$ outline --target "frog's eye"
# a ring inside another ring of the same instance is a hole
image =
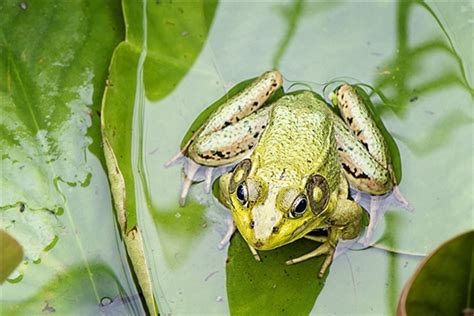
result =
[[[236,196],[240,203],[245,206],[247,204],[248,200],[248,190],[247,186],[245,182],[241,182],[237,187],[236,192]]]
[[[326,179],[322,176],[317,174],[313,174],[315,175],[310,176],[306,184],[306,192],[312,212],[317,215],[324,210],[328,203],[330,193],[329,186]]]
[[[251,169],[252,163],[250,159],[244,159],[239,163],[235,166],[232,172],[232,176],[229,183],[229,191],[231,194],[235,192],[239,185],[245,181],[249,174]]]
[[[304,195],[301,195],[297,196],[292,205],[290,211],[289,216],[290,214],[290,218],[294,218],[301,217],[305,212],[307,208],[307,200],[305,196]]]

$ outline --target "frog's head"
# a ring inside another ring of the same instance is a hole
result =
[[[229,175],[227,197],[234,220],[240,232],[249,245],[259,250],[269,250],[292,242],[302,237],[314,229],[326,226],[324,222],[336,202],[336,192],[331,192],[330,185],[323,174],[314,173],[308,176],[300,177],[291,175],[291,170],[283,169],[282,174],[273,177],[263,174],[264,170],[252,166],[252,160],[246,159],[239,163]]]

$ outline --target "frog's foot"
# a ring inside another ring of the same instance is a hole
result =
[[[249,245],[248,245],[251,252],[253,256],[256,261],[261,262],[261,259],[256,249]]]
[[[314,250],[306,254],[296,258],[286,261],[286,264],[289,265],[295,264],[309,259],[317,256],[326,255],[326,258],[322,265],[319,273],[317,278],[322,278],[328,268],[332,263],[335,251],[335,246],[329,241],[328,237],[324,236],[305,236],[305,238],[313,240],[319,242],[323,242],[320,246]]]
[[[229,243],[232,236],[236,230],[236,226],[235,223],[231,217],[228,217],[226,221],[227,227],[227,231],[226,233],[219,243],[218,247],[219,249],[223,249]]]
[[[212,183],[215,179],[232,168],[233,164],[231,165],[215,167],[206,166],[199,164],[195,162],[191,159],[186,156],[180,151],[169,161],[164,165],[167,168],[182,162],[184,176],[179,198],[179,204],[182,208],[185,204],[187,195],[188,195],[191,184],[195,182],[200,182],[204,181],[204,191],[209,194]]]
[[[414,210],[409,203],[404,197],[400,191],[399,187],[395,186],[393,190],[384,195],[376,196],[355,190],[351,188],[351,194],[356,202],[369,212],[370,219],[365,238],[363,242],[365,248],[372,243],[372,239],[377,225],[379,221],[390,208],[402,208],[412,212]]]

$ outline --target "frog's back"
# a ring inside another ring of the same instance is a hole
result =
[[[258,158],[260,166],[273,176],[280,176],[284,168],[288,176],[292,175],[298,179],[313,172],[318,171],[329,176],[330,171],[337,162],[332,161],[337,155],[334,140],[333,142],[332,122],[328,117],[326,105],[321,101],[316,99],[310,92],[285,96],[275,102],[271,115],[270,122],[261,138],[259,143],[255,150],[255,154]]]

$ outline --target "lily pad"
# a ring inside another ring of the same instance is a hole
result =
[[[400,298],[397,315],[460,315],[462,314],[469,315],[474,311],[474,294],[473,290],[474,282],[474,231],[470,231],[454,238],[446,242],[430,254],[419,266],[417,270],[405,286]]]
[[[15,269],[22,260],[23,258],[23,252],[22,248],[18,242],[13,238],[9,234],[2,230],[0,230],[0,254],[1,258],[0,260],[2,264],[0,267],[0,283],[3,283],[6,279]]]
[[[232,314],[239,315],[249,315],[253,314],[266,315],[275,315],[279,314],[300,315],[308,314],[312,309],[318,295],[324,284],[324,279],[317,278],[324,257],[306,261],[289,267],[284,263],[291,258],[307,253],[317,248],[318,244],[313,241],[305,240],[300,240],[289,246],[285,246],[269,252],[260,252],[261,262],[256,262],[245,241],[239,233],[233,237],[229,250],[227,262],[227,281],[229,305]]]

